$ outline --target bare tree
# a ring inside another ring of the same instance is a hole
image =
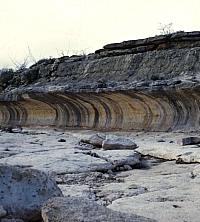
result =
[[[22,62],[19,62],[14,59],[10,57],[10,58],[12,62],[15,67],[15,70],[20,71],[21,71],[27,68],[29,62],[28,61],[28,56],[26,56],[23,60]]]
[[[160,23],[159,24],[159,28],[157,29],[161,32],[159,33],[165,35],[173,33],[174,31],[172,27],[173,25],[173,23],[164,24]]]
[[[31,63],[36,63],[37,61],[33,55],[29,45],[28,45],[27,49],[28,47],[28,56]]]
[[[11,57],[10,58],[10,59],[15,67],[15,70],[20,71],[22,71],[28,67],[28,65],[33,64],[31,63],[36,63],[36,60],[32,53],[30,48],[28,44],[27,49],[28,53],[27,54],[25,58],[24,58],[22,62],[19,62],[15,59]]]

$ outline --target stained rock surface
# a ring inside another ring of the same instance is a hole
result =
[[[156,220],[153,220],[149,219],[135,215],[127,214],[111,210],[103,206],[97,204],[93,201],[84,198],[76,197],[70,197],[66,198],[55,198],[51,199],[43,206],[42,211],[42,215],[44,222],[62,222],[60,221],[70,222],[74,221],[79,222],[83,222],[81,221],[88,222],[100,221],[109,222],[152,222]]]
[[[41,219],[40,210],[42,204],[50,198],[58,196],[63,196],[60,190],[57,186],[54,180],[52,180],[49,176],[42,172],[32,169],[25,169],[21,167],[12,166],[4,165],[0,165],[0,206],[2,206],[1,211],[1,217],[7,216],[13,218],[23,219],[27,221],[35,221]]]

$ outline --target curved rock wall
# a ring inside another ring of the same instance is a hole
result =
[[[152,37],[145,39],[127,41],[120,43],[109,44],[92,54],[79,56],[64,57],[56,59],[45,59],[38,62],[29,68],[24,70],[0,72],[0,126],[13,126],[17,125],[28,126],[81,127],[82,128],[108,130],[136,130],[157,131],[180,130],[198,130],[200,125],[200,100],[199,96],[200,76],[200,32],[178,32],[172,34]]]
[[[189,130],[198,130],[200,126],[200,95],[197,91],[185,90],[166,92],[162,91],[154,93],[130,92],[132,91],[124,92],[92,93],[70,94],[54,94],[56,93],[23,95],[19,101],[11,102],[2,102],[0,105],[0,119],[1,125],[5,125],[40,126],[69,127],[91,128],[105,130],[139,130],[154,131]]]

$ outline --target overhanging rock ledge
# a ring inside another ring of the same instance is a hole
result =
[[[41,60],[27,69],[14,72],[0,73],[0,126],[43,126],[83,128],[103,130],[135,130],[158,131],[174,131],[181,130],[185,131],[198,130],[200,126],[200,32],[196,31],[194,32],[180,32],[137,40],[126,41],[121,43],[115,43],[107,45],[93,54],[67,57],[67,56],[55,59],[45,59]]]

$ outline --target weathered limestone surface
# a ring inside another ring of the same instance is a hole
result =
[[[14,72],[0,73],[0,84],[1,88],[0,105],[0,125],[7,126],[11,125],[34,126],[43,126],[66,127],[121,130],[173,131],[182,129],[186,131],[199,129],[200,123],[200,92],[200,32],[178,32],[164,36],[157,36],[146,39],[129,41],[108,45],[92,54],[85,56],[80,56],[64,57],[56,59],[41,60],[26,70]]]
[[[42,211],[42,215],[44,222],[62,222],[60,221],[70,222],[74,221],[79,222],[95,222],[93,221],[106,222],[155,222],[155,220],[148,219],[140,216],[117,212],[100,205],[99,205],[95,202],[85,198],[75,197],[69,197],[67,198],[55,198],[51,199],[43,206]]]
[[[134,168],[135,166],[140,165],[141,159],[141,155],[133,150],[106,150],[93,149],[93,147],[79,146],[77,137],[68,132],[65,133],[53,130],[45,132],[37,130],[34,136],[32,135],[32,131],[28,131],[23,133],[0,133],[0,163],[12,165],[21,165],[25,167],[29,167],[47,172],[54,172],[61,175],[64,174],[95,172],[106,172],[110,170],[119,170],[118,167],[122,167],[125,165],[130,165]],[[62,138],[66,139],[68,143],[61,143],[57,141]]]
[[[199,222],[200,212],[200,207],[199,202],[200,196],[199,192],[200,174],[200,148],[196,145],[183,146],[177,143],[180,139],[187,137],[198,137],[198,132],[189,133],[159,132],[112,132],[113,135],[130,137],[139,147],[135,150],[107,150],[79,144],[79,140],[90,138],[98,133],[90,130],[71,130],[67,131],[48,129],[23,129],[21,133],[14,133],[0,132],[0,163],[8,163],[12,165],[21,165],[25,168],[35,168],[49,172],[51,172],[63,193],[67,197],[74,197],[88,198],[112,209],[121,212],[134,214],[164,222],[174,221],[179,222],[188,221]],[[135,152],[139,152],[145,155],[149,155],[172,161],[166,161],[151,159],[144,157],[142,159],[145,168],[135,166],[132,164],[140,164],[140,153],[138,157]],[[67,142],[60,143],[58,139],[65,139]],[[185,162],[191,164],[176,164],[176,162],[184,163]],[[108,137],[111,133],[108,132],[104,134]],[[118,169],[114,168],[117,163]]]
[[[137,214],[145,217],[152,218],[160,222],[166,222],[171,221],[180,222],[187,221],[198,222],[200,215],[199,199],[200,197],[198,190],[199,190],[200,177],[193,177],[190,172],[194,167],[194,165],[188,164],[183,165],[181,164],[175,164],[172,160],[171,162],[167,161],[148,170],[135,170],[121,173],[121,177],[125,179],[123,186],[117,186],[114,184],[107,184],[101,192],[101,194],[107,194],[107,199],[112,193],[117,193],[134,190],[133,183],[146,187],[146,191],[141,194],[133,196],[124,196],[113,201],[108,207],[111,209],[123,212],[137,213]]]

